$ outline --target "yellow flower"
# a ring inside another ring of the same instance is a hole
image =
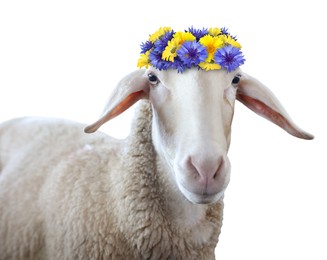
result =
[[[200,38],[199,42],[204,46],[206,47],[208,54],[208,58],[207,56],[206,62],[211,62],[209,61],[213,60],[214,54],[218,48],[222,47],[224,43],[223,42],[220,38],[211,36],[212,35],[207,35]]]
[[[162,59],[165,59],[163,60],[174,62],[174,59],[177,55],[177,51],[180,46],[179,43],[179,39],[177,38],[173,38],[173,39],[169,41],[167,46],[163,52],[162,55]]]
[[[219,36],[217,35],[221,34],[221,29],[219,28],[211,28],[208,30],[210,35],[213,36]]]
[[[167,32],[171,30],[171,27],[160,27],[159,30],[158,30],[149,37],[149,41],[151,41],[153,43],[163,35]]]
[[[196,40],[196,38],[192,33],[188,32],[176,32],[173,37],[173,39],[169,41],[167,46],[163,52],[162,57],[164,59],[167,61],[175,62],[174,61],[174,59],[177,55],[177,51],[185,41],[192,41]]]
[[[207,71],[210,70],[217,70],[221,69],[221,66],[220,65],[213,62],[202,62],[198,64],[199,67]]]
[[[228,44],[233,46],[234,47],[241,49],[242,47],[240,43],[239,43],[235,40],[229,35],[228,36],[226,35],[219,35],[218,37],[223,41],[225,45]]]
[[[180,45],[181,45],[186,41],[192,41],[196,40],[196,38],[192,33],[188,32],[177,32],[174,34],[174,38],[178,39],[179,46]]]
[[[143,55],[142,53],[139,59],[138,60],[137,67],[141,68],[144,67],[148,68],[150,64],[149,58],[150,52],[150,50],[145,53]]]

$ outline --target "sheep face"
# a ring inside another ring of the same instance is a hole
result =
[[[153,107],[153,141],[156,149],[161,158],[165,161],[169,171],[176,182],[179,189],[188,200],[194,203],[211,203],[217,201],[223,194],[229,182],[230,170],[230,165],[227,155],[228,148],[230,143],[230,132],[237,86],[236,82],[239,76],[239,71],[228,73],[224,70],[205,71],[194,68],[179,74],[174,71],[160,71],[152,68],[146,71],[146,75],[149,79],[150,85],[149,98]]]
[[[85,132],[90,133],[96,131],[102,124],[118,115],[127,109],[140,99],[146,98],[151,101],[153,110],[152,136],[155,148],[172,181],[186,198],[193,203],[214,203],[222,197],[230,179],[230,163],[227,156],[230,140],[231,125],[233,116],[235,99],[239,101],[261,116],[271,121],[296,137],[311,140],[313,136],[305,132],[295,125],[275,96],[262,83],[238,69],[234,71],[218,70],[205,71],[194,68],[186,70],[182,73],[178,73],[174,70],[159,71],[153,68],[146,70],[136,70],[121,80],[110,98],[104,115],[92,125],[86,127]]]

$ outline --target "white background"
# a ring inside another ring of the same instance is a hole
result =
[[[59,0],[55,1],[16,1],[2,0],[0,4],[0,122],[15,117],[36,115],[66,118],[91,124],[98,117],[111,90],[124,75],[136,69],[136,63],[139,56],[139,44],[144,41],[160,26],[170,26],[177,30],[187,29],[191,24],[195,27],[228,27],[231,33],[237,35],[247,61],[242,69],[261,80],[276,94],[296,123],[316,136],[313,141],[306,141],[295,138],[248,110],[242,104],[237,104],[234,118],[232,143],[229,154],[232,164],[232,178],[225,197],[224,223],[216,253],[218,259],[284,260],[295,259],[327,259],[327,217],[326,116],[327,108],[325,99],[327,86],[326,69],[326,12],[322,1],[315,0],[307,1],[256,1],[252,0],[216,1],[88,1]],[[127,136],[132,109],[107,125],[105,132],[120,138]]]

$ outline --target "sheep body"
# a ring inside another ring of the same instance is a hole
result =
[[[82,134],[83,124],[61,120],[52,120],[22,119],[6,122],[0,128],[0,165],[1,169],[0,180],[0,259],[214,259],[214,252],[222,222],[222,199],[211,205],[194,205],[182,198],[171,198],[171,189],[176,189],[162,173],[165,169],[157,160],[151,139],[151,120],[152,114],[149,102],[143,101],[134,121],[130,136],[125,140],[115,140],[102,133],[88,135]],[[183,199],[182,205],[178,200]]]
[[[150,68],[146,70],[137,70],[125,76],[114,89],[103,115],[95,122],[84,129],[88,133],[93,133],[106,122],[117,116],[140,100],[145,99],[136,114],[131,133],[126,140],[116,140],[98,132],[89,136],[83,134],[84,126],[78,123],[56,120],[17,119],[0,125],[0,260],[7,259],[214,259],[214,252],[222,224],[223,196],[230,179],[230,164],[227,154],[231,138],[231,128],[235,100],[239,101],[259,115],[271,121],[296,137],[309,140],[314,136],[299,128],[290,118],[278,100],[268,88],[259,81],[238,69],[232,73],[224,70],[205,71],[192,68],[180,74],[173,70],[163,71]]]

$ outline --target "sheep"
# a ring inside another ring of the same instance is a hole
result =
[[[259,81],[242,71],[239,67],[209,70],[193,67],[172,69],[158,68],[151,63],[146,69],[141,68],[125,76],[118,84],[110,97],[104,113],[96,122],[88,126],[75,122],[59,119],[29,118],[14,119],[0,124],[0,259],[215,259],[214,253],[222,226],[224,193],[230,180],[230,163],[227,155],[231,138],[231,126],[236,99],[261,116],[271,121],[292,135],[304,139],[313,139],[312,135],[296,126],[275,96]],[[138,102],[130,134],[125,140],[117,140],[97,131],[103,124],[124,112]]]

